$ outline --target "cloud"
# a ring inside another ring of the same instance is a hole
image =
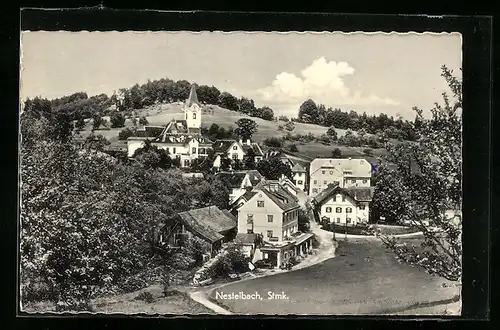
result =
[[[300,104],[304,101],[310,98],[317,103],[325,104],[327,106],[347,105],[356,106],[372,106],[395,105],[401,104],[397,101],[389,98],[373,95],[363,96],[360,91],[351,91],[345,83],[344,78],[355,74],[355,69],[345,62],[327,61],[324,56],[313,61],[312,64],[301,71],[300,77],[292,73],[286,72],[282,72],[277,75],[271,85],[261,89],[258,91],[263,101],[268,103],[282,106]]]

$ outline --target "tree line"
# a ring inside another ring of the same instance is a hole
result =
[[[415,126],[419,125],[420,118],[417,116],[414,122],[409,121],[399,117],[395,120],[392,115],[390,117],[385,114],[374,115],[368,116],[365,112],[361,115],[354,111],[343,111],[337,108],[327,108],[321,104],[317,105],[312,99],[308,99],[300,106],[297,119],[291,119],[294,121],[315,124],[327,127],[333,127],[341,129],[362,130],[370,134],[383,134],[392,139],[414,141],[416,138]]]

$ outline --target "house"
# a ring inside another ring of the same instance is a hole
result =
[[[139,131],[137,136],[129,137],[127,141],[128,156],[132,158],[136,150],[144,146],[144,140],[150,140],[152,145],[167,151],[172,158],[176,158],[180,161],[181,167],[189,167],[194,159],[207,157],[214,142],[201,135],[201,105],[198,100],[196,92],[196,86],[192,84],[189,96],[183,107],[184,119],[180,120],[174,119],[164,127],[157,127],[147,126],[143,131]]]
[[[222,247],[222,243],[233,240],[236,235],[237,221],[236,217],[226,210],[221,210],[215,206],[200,208],[178,213],[175,219],[174,225],[165,230],[161,238],[171,246],[181,246],[186,238],[194,236],[198,237],[210,244],[212,257]]]
[[[246,192],[247,188],[251,188],[263,180],[265,178],[256,170],[250,170],[246,171],[236,171],[218,172],[215,176],[221,179],[231,189],[229,198],[231,203]]]
[[[328,187],[332,183],[338,184],[341,187],[370,187],[370,182],[372,171],[372,167],[370,163],[364,159],[354,159],[350,158],[346,159],[316,158],[310,163],[309,174],[309,195],[313,196],[316,195]]]
[[[254,252],[254,261],[262,259],[266,260],[276,267],[280,267],[283,261],[293,256],[306,253],[312,246],[312,240],[315,235],[308,233],[301,233],[298,229],[298,215],[300,207],[297,197],[292,194],[285,188],[275,181],[264,181],[255,186],[247,197],[247,201],[238,208],[238,234],[258,234],[262,239],[262,243]]]
[[[300,189],[289,179],[284,175],[282,175],[282,177],[278,181],[281,186],[286,189],[292,194],[296,197]]]
[[[214,167],[220,168],[221,160],[222,155],[227,155],[227,157],[233,161],[238,160],[243,162],[245,158],[249,153],[252,149],[255,163],[258,163],[263,157],[263,153],[259,145],[253,142],[249,139],[244,142],[241,138],[239,141],[232,139],[220,139],[215,141],[212,147],[216,156],[214,163]]]
[[[354,226],[361,223],[368,223],[369,219],[369,210],[373,195],[374,187],[352,187],[344,188],[337,184],[330,184],[327,188],[313,198],[312,202],[320,220],[326,221],[340,225],[350,226]]]
[[[280,149],[274,148],[272,148],[265,153],[263,159],[268,160],[269,160],[273,158],[279,158],[281,161],[283,163],[291,168],[294,166],[294,162]]]
[[[237,216],[238,212],[237,212],[239,208],[245,204],[248,200],[254,196],[257,192],[252,190],[252,187],[246,188],[246,192],[239,196],[235,198],[234,199],[231,203],[229,207],[229,211],[234,215]]]
[[[291,169],[293,177],[293,182],[295,186],[303,191],[306,191],[307,176],[307,172],[305,168],[299,164],[297,163],[293,165]]]

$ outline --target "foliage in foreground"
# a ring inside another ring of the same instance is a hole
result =
[[[387,144],[388,153],[377,175],[377,183],[373,202],[383,215],[402,221],[408,221],[422,231],[425,238],[421,250],[398,242],[393,238],[384,236],[384,241],[397,255],[400,260],[421,264],[428,272],[455,281],[460,280],[462,272],[461,215],[459,211],[461,207],[462,151],[462,118],[461,114],[462,104],[462,82],[454,76],[444,65],[441,74],[446,80],[452,92],[453,100],[444,92],[442,105],[436,103],[430,119],[425,118],[422,111],[415,108],[417,115],[415,127],[418,137],[416,143],[407,143],[396,145]],[[460,216],[446,215],[448,210],[457,212]],[[434,229],[425,224],[429,221]]]

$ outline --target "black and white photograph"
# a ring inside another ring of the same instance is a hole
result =
[[[461,316],[462,303],[462,35],[457,32],[358,32],[86,31],[25,31],[20,35],[20,125],[19,310],[31,314],[78,313],[164,315],[338,315]]]

